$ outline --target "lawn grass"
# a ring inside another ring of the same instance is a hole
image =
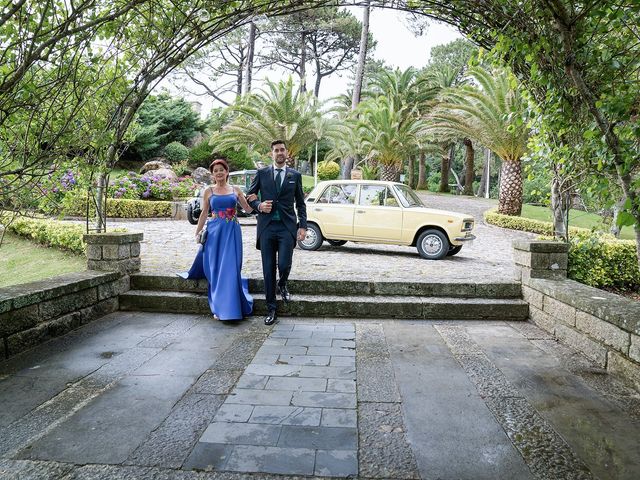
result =
[[[569,212],[569,225],[588,229],[595,228],[609,232],[609,227],[604,224],[602,217],[596,214],[572,209]],[[531,219],[552,222],[552,214],[551,209],[547,207],[524,204],[522,210],[521,217]],[[632,226],[625,226],[621,231],[620,238],[631,240],[635,239],[635,234]]]
[[[44,279],[67,273],[82,271],[86,270],[86,258],[82,255],[78,255],[53,248],[48,248],[12,234],[6,233],[0,249],[0,287],[25,283]]]
[[[314,187],[314,177],[312,176],[306,175],[302,175],[302,182],[303,188],[310,187]]]

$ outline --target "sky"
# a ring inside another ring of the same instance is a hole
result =
[[[421,68],[428,63],[432,47],[450,42],[462,36],[452,27],[446,24],[431,22],[425,34],[418,38],[405,26],[408,14],[403,12],[387,9],[373,9],[370,15],[370,31],[377,43],[374,53],[374,58],[383,60],[392,67],[398,67],[403,70],[411,66]],[[342,76],[334,75],[323,79],[320,90],[320,99],[324,100],[338,95],[348,90],[354,72],[345,71]],[[191,96],[175,86],[169,80],[163,80],[153,93],[158,93],[162,89],[167,89],[173,95],[183,96],[187,100],[197,100],[203,104],[201,115],[206,116],[215,103],[204,96]],[[277,80],[289,74],[280,72],[270,72],[264,74],[273,80]],[[358,19],[362,20],[362,8],[356,7],[346,8]],[[314,86],[314,80],[311,72],[306,85]],[[258,78],[254,80],[254,88],[261,79]],[[196,90],[198,87],[192,86],[189,90]]]

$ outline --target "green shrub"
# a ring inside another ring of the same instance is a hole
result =
[[[29,238],[41,244],[53,247],[64,249],[79,254],[84,254],[85,250],[85,245],[83,239],[85,229],[84,225],[46,219],[23,217],[18,217],[9,226],[9,230],[18,235]]]
[[[362,178],[365,180],[378,180],[380,177],[380,170],[378,166],[375,166],[363,165],[361,169],[362,171]]]
[[[530,232],[549,236],[553,236],[553,224],[549,222],[525,218],[517,216],[512,216],[500,214],[494,209],[484,212],[484,218],[487,223],[505,228]],[[570,236],[582,232],[590,232],[590,230],[583,228],[570,226],[569,229]]]
[[[172,217],[172,203],[168,201],[157,201],[122,199],[107,199],[107,205],[106,213],[108,217],[121,218],[141,218]],[[67,195],[63,202],[64,207],[63,211],[65,215],[74,216],[86,216],[87,199],[86,190],[83,194]]]
[[[335,162],[331,161],[323,161],[318,164],[318,180],[333,180],[338,178],[340,173],[340,169],[339,165]]]
[[[212,152],[213,154],[213,149],[208,143],[208,141],[203,141],[197,145],[192,148],[189,152],[189,157],[188,162],[189,166],[195,168],[199,167],[208,168],[213,159]]]
[[[441,175],[439,171],[435,172],[433,172],[427,179],[427,187],[429,191],[435,192],[439,191]]]
[[[189,156],[189,149],[180,143],[178,142],[172,142],[164,147],[164,157],[168,160],[170,164],[178,163],[184,160],[188,160]]]
[[[569,227],[570,239],[568,277],[581,283],[595,287],[611,287],[637,290],[640,285],[640,273],[637,260],[635,242],[630,240],[618,240],[611,235],[594,232],[584,228],[576,227]],[[494,210],[490,210],[483,214],[486,222],[497,226],[536,233],[549,237],[553,234],[553,223],[499,214]]]
[[[612,287],[620,289],[630,289],[637,290],[640,286],[640,272],[636,255],[636,246],[633,240],[619,240],[610,235],[587,232],[581,232],[570,238],[568,277],[581,283],[595,287]]]

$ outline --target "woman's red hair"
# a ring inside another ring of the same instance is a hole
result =
[[[222,165],[224,169],[228,172],[229,172],[229,168],[228,164],[226,160],[222,158],[217,158],[210,164],[209,169],[212,174],[213,172],[213,168],[217,165]]]

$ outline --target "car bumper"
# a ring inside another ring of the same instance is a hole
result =
[[[458,237],[454,238],[454,241],[459,242],[470,242],[476,239],[476,236],[472,234],[467,234],[466,236],[462,237]]]

